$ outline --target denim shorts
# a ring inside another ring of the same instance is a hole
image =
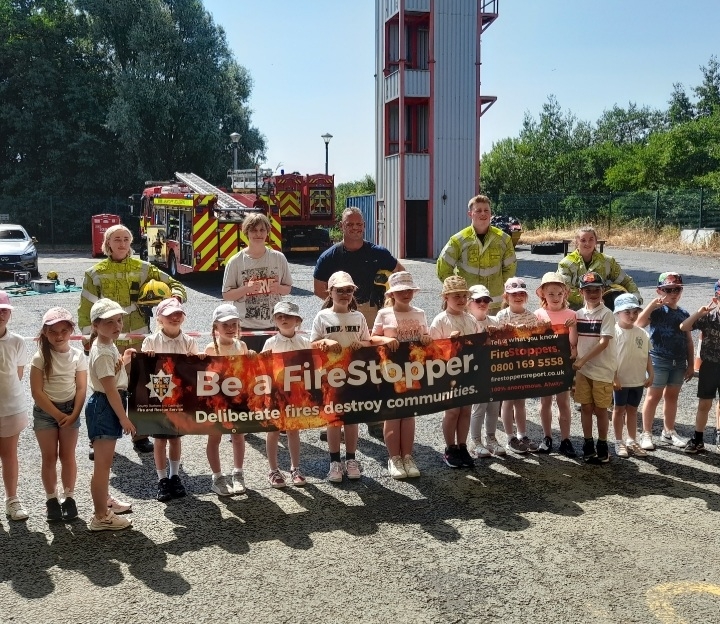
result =
[[[643,395],[644,386],[640,386],[638,387],[624,387],[618,391],[613,391],[614,405],[619,407],[630,406],[636,408],[639,406]]]
[[[651,354],[651,359],[654,370],[654,378],[652,387],[682,386],[687,365],[687,360],[671,360],[659,357]]]
[[[34,404],[33,409],[33,430],[35,431],[60,428],[58,422],[54,417],[47,413],[38,406]],[[71,414],[74,408],[74,400],[61,403],[53,403],[63,414]],[[70,428],[78,428],[81,426],[79,417]]]
[[[118,418],[109,402],[105,393],[95,391],[91,396],[85,408],[86,424],[90,441],[101,439],[109,439],[116,440],[122,438],[123,431]],[[126,405],[127,395],[127,391],[119,390],[122,402]]]

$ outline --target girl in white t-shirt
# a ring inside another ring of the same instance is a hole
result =
[[[418,289],[409,272],[401,271],[389,275],[389,286],[386,292],[385,306],[378,311],[372,331],[372,343],[385,345],[392,351],[396,350],[401,342],[418,342],[425,345],[433,341],[430,336],[425,312],[410,304]],[[414,446],[415,422],[414,416],[400,419],[385,420],[384,425],[384,440],[389,453],[388,468],[391,477],[398,479],[420,476],[420,472],[412,456],[412,451]]]
[[[466,280],[461,277],[453,275],[444,280],[441,295],[443,299],[442,307],[443,311],[434,318],[430,327],[430,335],[434,340],[478,333],[477,321],[467,310],[469,291]],[[474,467],[474,461],[467,448],[467,439],[470,427],[471,405],[445,410],[442,426],[446,446],[442,460],[451,468]]]
[[[14,307],[10,305],[8,293],[0,290],[0,395],[3,399],[0,403],[0,461],[2,465],[2,475],[5,488],[5,515],[12,520],[24,520],[28,518],[28,514],[17,495],[18,475],[18,445],[20,433],[28,424],[27,410],[25,404],[25,394],[21,381],[27,360],[27,352],[23,338],[11,332],[7,328]]]
[[[207,435],[206,454],[212,473],[212,481],[211,490],[220,496],[228,496],[247,493],[244,477],[245,434],[231,434],[231,439],[233,454],[233,470],[231,476],[222,473],[220,455],[221,432]],[[252,355],[256,352],[249,350],[245,342],[238,338],[240,331],[240,315],[233,304],[222,304],[213,311],[212,338],[212,343],[205,348],[205,354],[215,356],[229,356]]]
[[[571,352],[571,358],[575,358],[577,354],[577,321],[575,311],[569,308],[568,298],[569,288],[560,274],[551,271],[543,275],[540,287],[535,291],[541,302],[541,307],[535,311],[536,318],[542,322],[550,322],[556,332],[569,332],[569,340]],[[571,423],[570,390],[554,395],[559,414],[558,419],[561,440],[559,448],[559,453],[571,458],[576,457],[576,452],[569,438]],[[553,447],[552,434],[552,407],[553,395],[541,397],[540,416],[544,438],[538,449],[539,453],[550,453]]]
[[[340,353],[343,348],[357,349],[363,346],[371,346],[370,333],[364,315],[358,311],[354,294],[357,288],[349,274],[342,271],[332,273],[328,281],[328,296],[314,320],[310,338],[313,347],[327,352]],[[341,426],[329,425],[327,430],[328,446],[330,454],[330,468],[327,479],[334,483],[342,482],[345,473],[352,480],[361,478],[361,467],[355,456],[358,437],[358,424],[344,425],[346,459],[344,467],[340,460]]]
[[[288,301],[281,301],[274,306],[273,315],[273,320],[279,332],[267,340],[263,348],[263,352],[282,353],[313,348],[310,340],[306,335],[298,333],[302,320],[298,306]],[[285,478],[278,467],[278,448],[280,431],[268,431],[266,438],[266,450],[269,466],[268,481],[273,488],[282,488],[286,486]],[[291,462],[290,471],[290,477],[293,485],[300,487],[306,485],[306,480],[300,469],[300,432],[296,429],[287,429],[286,434]]]
[[[76,449],[80,424],[79,416],[86,398],[88,364],[82,350],[71,346],[69,342],[75,326],[71,313],[59,306],[48,310],[43,317],[43,324],[37,339],[39,347],[31,362],[30,379],[31,392],[35,403],[33,410],[33,427],[41,452],[41,478],[46,494],[47,521],[71,521],[78,516],[74,490],[77,476]],[[58,500],[57,464],[60,459],[63,490],[63,503]]]

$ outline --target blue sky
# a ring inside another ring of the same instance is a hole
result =
[[[536,116],[549,94],[554,94],[564,110],[570,110],[581,119],[593,121],[616,103],[624,107],[630,101],[664,109],[675,81],[683,83],[692,99],[691,87],[701,82],[700,65],[706,65],[712,54],[720,56],[717,31],[720,24],[720,0],[500,0],[500,17],[483,35],[482,93],[498,96],[498,101],[482,118],[481,151],[489,151],[493,142],[518,133],[525,111]],[[267,166],[309,173],[324,171],[325,149],[321,135],[327,132],[333,135],[329,148],[330,171],[340,183],[374,174],[374,0],[361,0],[203,0],[206,8],[226,31],[228,42],[238,62],[249,70],[254,84],[250,102],[253,122],[268,139]]]

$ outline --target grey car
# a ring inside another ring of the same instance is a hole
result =
[[[10,224],[0,224],[0,273],[11,273],[25,271],[30,272],[33,277],[38,277],[38,253],[35,245],[36,239],[30,236],[26,230],[20,225]]]

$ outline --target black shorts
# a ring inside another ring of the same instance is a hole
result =
[[[699,370],[698,379],[697,397],[701,399],[714,399],[720,390],[720,363],[711,362],[703,359]]]
[[[640,386],[638,387],[630,387],[626,388],[624,387],[619,391],[613,391],[614,405],[619,406],[617,407],[629,406],[637,408],[639,405],[643,395],[644,387]]]

